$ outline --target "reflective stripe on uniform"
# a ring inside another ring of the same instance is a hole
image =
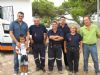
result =
[[[50,60],[54,60],[54,58],[47,58]]]
[[[56,60],[61,60],[63,59],[56,58]]]
[[[45,57],[40,57],[41,59],[45,59]]]
[[[33,59],[36,60],[40,58],[38,58]]]

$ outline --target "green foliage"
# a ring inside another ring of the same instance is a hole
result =
[[[38,17],[42,18],[42,23],[46,24],[50,24],[51,19],[55,17],[56,15],[56,6],[55,8],[53,3],[48,1],[49,0],[34,0],[32,4],[33,17],[34,16],[40,16]]]
[[[62,7],[56,7],[56,15],[61,15],[65,13],[65,9]]]
[[[98,10],[97,9],[96,6],[97,8],[97,2],[96,1],[98,0],[72,0],[64,1],[60,7],[55,7],[53,3],[48,1],[49,0],[34,0],[32,4],[33,16],[38,16],[42,18],[42,22],[46,23],[50,23],[51,21],[52,20],[56,17],[65,13],[66,11],[70,13],[77,22],[79,23],[79,16],[83,16],[82,17],[86,15],[91,15]]]
[[[97,6],[96,8],[97,3],[96,0],[69,0],[67,3],[67,1],[62,3],[61,7],[62,7],[67,10],[71,15],[72,13],[73,18],[79,23],[79,18],[77,17],[81,16],[82,16],[82,17],[86,15],[90,15],[90,16],[95,12],[97,11]]]
[[[44,16],[51,17],[49,16],[54,17],[55,15],[55,8],[53,3],[46,0],[35,0],[32,4],[33,16],[37,16],[44,17]]]

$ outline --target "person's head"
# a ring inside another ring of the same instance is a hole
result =
[[[63,24],[65,24],[66,23],[66,19],[63,15],[60,19],[60,23]]]
[[[20,22],[22,22],[24,17],[24,13],[22,12],[18,12],[17,15],[17,20]]]
[[[34,25],[39,26],[40,24],[40,19],[41,18],[38,17],[34,18],[33,22],[34,20]]]
[[[90,17],[88,16],[84,16],[83,20],[84,22],[85,27],[86,26],[90,26],[91,24]]]
[[[57,21],[53,21],[52,24],[52,28],[53,30],[57,30],[58,26],[58,25]]]
[[[24,35],[22,33],[19,38],[19,42],[21,43],[25,43],[26,39]]]
[[[77,26],[73,24],[73,25],[70,26],[70,32],[72,33],[76,33],[78,30]]]

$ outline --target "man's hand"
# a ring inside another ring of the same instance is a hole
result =
[[[18,49],[16,49],[16,53],[19,54],[20,54]]]
[[[56,34],[55,39],[58,39],[60,37],[57,35]]]
[[[64,49],[64,53],[67,53],[67,49]]]
[[[35,42],[31,39],[30,42],[32,44]]]

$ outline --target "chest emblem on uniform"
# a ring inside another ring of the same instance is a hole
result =
[[[36,32],[34,35],[35,36],[37,36]]]
[[[70,36],[69,39],[70,42],[72,40]]]

